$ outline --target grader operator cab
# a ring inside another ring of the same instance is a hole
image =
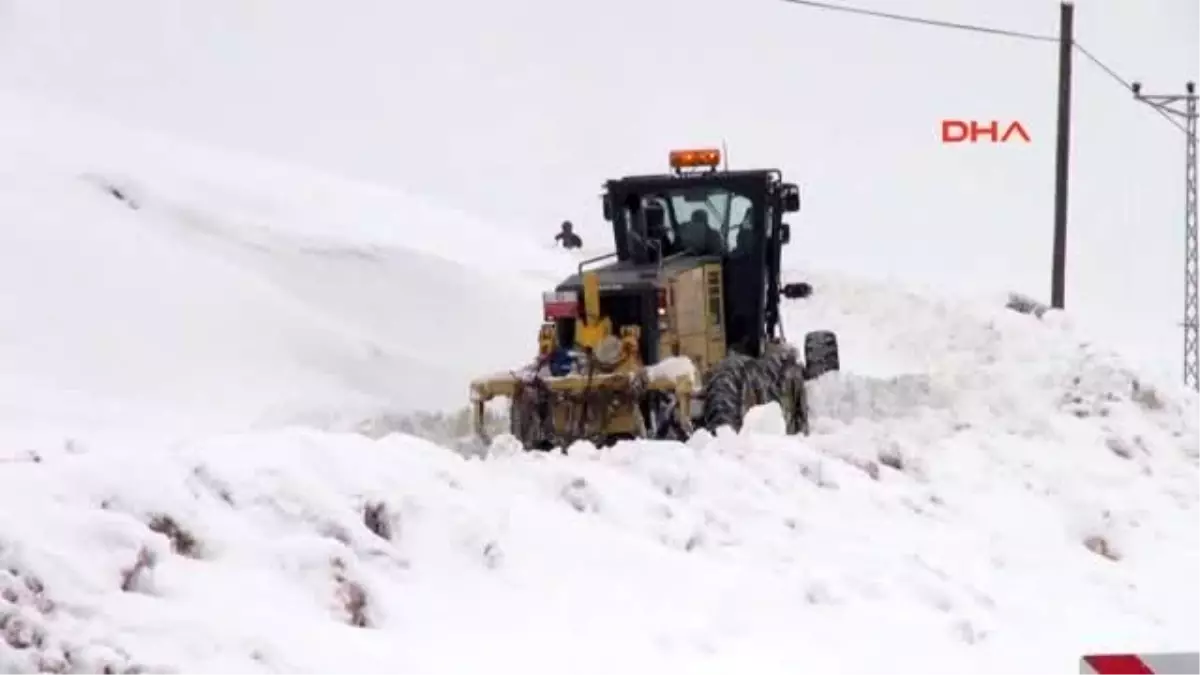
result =
[[[670,152],[671,173],[627,177],[606,181],[602,197],[604,218],[613,226],[616,252],[580,263],[579,271],[544,295],[544,320],[539,333],[537,358],[522,370],[471,383],[476,432],[487,442],[483,427],[485,403],[496,397],[510,398],[510,431],[528,449],[564,448],[582,438],[602,446],[623,438],[686,439],[695,428],[741,427],[743,416],[752,406],[773,402],[781,404],[790,434],[809,431],[805,382],[839,367],[837,339],[830,331],[813,331],[804,336],[803,357],[785,340],[780,320],[780,297],[807,296],[807,284],[780,284],[781,253],[791,234],[782,214],[799,211],[799,191],[774,169],[721,170],[719,150],[686,150]]]

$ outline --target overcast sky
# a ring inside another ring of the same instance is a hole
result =
[[[663,169],[670,147],[727,143],[734,166],[774,165],[802,185],[804,209],[793,217],[792,264],[838,269],[950,289],[1011,288],[1047,298],[1052,225],[1056,44],[904,24],[767,0],[609,0],[600,4],[546,0],[399,2],[392,0],[209,0],[198,2],[155,0],[0,0],[0,83],[148,126],[302,162],[415,191],[550,237],[559,220],[570,217],[593,240],[603,235],[597,192],[604,177]],[[1068,307],[1115,345],[1178,372],[1181,353],[1184,137],[1097,68],[1076,55]],[[1081,0],[1076,9],[1076,40],[1127,78],[1145,80],[1147,90],[1178,92],[1200,65],[1200,19],[1196,0]],[[1051,0],[860,0],[856,5],[1054,36],[1058,29],[1058,3]],[[1019,120],[1032,135],[1032,143],[945,147],[938,128],[943,118]]]

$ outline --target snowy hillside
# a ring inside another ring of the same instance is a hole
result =
[[[359,0],[349,7],[323,0],[207,0],[203,2],[0,0],[0,82],[81,108],[101,110],[139,128],[156,128],[228,147],[252,150],[430,195],[516,229],[548,237],[562,218],[573,218],[588,242],[604,235],[595,193],[606,176],[662,169],[668,147],[727,143],[733,167],[777,166],[802,186],[804,208],[795,220],[792,264],[819,264],[865,277],[893,277],[947,288],[1012,289],[1047,297],[1053,205],[1056,45],[907,24],[804,7],[780,0],[612,0],[582,7],[557,0],[450,0],[413,6],[386,0]],[[1179,133],[1078,53],[1074,69],[1068,302],[1079,323],[1143,360],[1179,373],[1184,158]],[[1144,80],[1148,91],[1177,92],[1187,80],[1197,80],[1200,5],[1191,0],[1077,2],[1075,37],[1123,78]],[[1058,29],[1058,3],[1045,0],[856,0],[852,5],[1053,36]],[[1019,119],[1032,136],[1030,145],[947,147],[938,142],[939,121],[945,118]]]
[[[399,433],[376,438],[328,429],[380,413],[461,405],[468,376],[520,362],[532,348],[539,290],[574,263],[571,257],[405,195],[144,135],[5,96],[0,139],[0,532],[0,671],[98,671],[608,672],[645,669],[675,672],[895,672],[1068,671],[1085,650],[1195,650],[1199,623],[1196,398],[1129,370],[1100,346],[1081,343],[1066,318],[1052,313],[1040,320],[1004,309],[1002,299],[944,301],[840,275],[811,273],[815,296],[787,306],[788,334],[829,327],[842,334],[844,373],[818,383],[816,432],[809,438],[783,437],[773,408],[759,408],[743,434],[700,435],[688,443],[625,443],[604,454],[580,443],[567,456],[518,453],[501,437],[481,460]]]
[[[477,220],[395,192],[290,169],[255,158],[222,155],[5,96],[5,124],[0,126],[0,245],[5,261],[0,267],[0,341],[0,420],[56,426],[68,407],[75,423],[104,423],[114,414],[140,427],[164,421],[241,426],[317,415],[366,415],[397,408],[443,409],[464,406],[467,381],[481,369],[495,370],[527,355],[534,341],[540,309],[538,291],[574,263],[570,257],[532,244],[525,247]]]

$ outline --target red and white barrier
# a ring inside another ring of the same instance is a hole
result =
[[[1084,656],[1080,663],[1080,673],[1104,675],[1114,674],[1127,675],[1160,674],[1200,674],[1200,652],[1180,652],[1174,653],[1122,654],[1101,654]]]

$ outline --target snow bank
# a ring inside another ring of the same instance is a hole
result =
[[[1062,323],[824,278],[810,302],[789,306],[790,328],[835,324],[844,334],[846,372],[818,380],[816,432],[808,438],[786,437],[777,407],[756,408],[742,433],[699,434],[687,443],[626,442],[604,452],[580,442],[563,454],[522,453],[504,436],[479,460],[403,434],[366,437],[289,428],[201,438],[178,444],[80,438],[11,448],[0,478],[0,622],[0,668],[21,671],[44,667],[272,672],[279,670],[605,672],[643,668],[696,672],[793,672],[801,666],[828,672],[998,672],[1071,668],[1085,651],[1194,650],[1200,619],[1192,599],[1198,592],[1196,401],[1169,388],[1155,389],[1076,340]],[[893,372],[859,377],[850,369],[871,349]],[[938,356],[935,366],[907,374],[898,368]],[[889,330],[854,330],[857,321]]]

